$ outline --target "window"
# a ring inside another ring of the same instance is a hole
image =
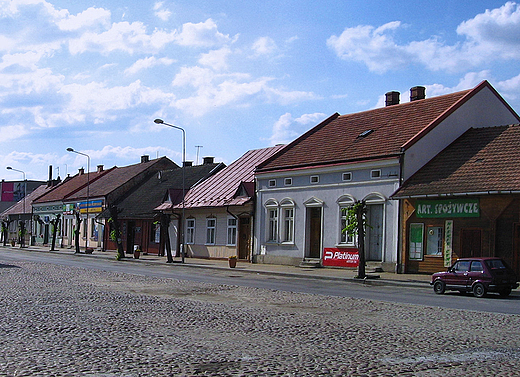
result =
[[[424,224],[420,223],[410,223],[409,247],[409,256],[410,260],[423,260],[423,242]]]
[[[433,256],[442,256],[443,246],[443,227],[432,226],[428,227],[427,238],[427,244],[426,255]]]
[[[67,237],[68,235],[68,233],[69,219],[63,219],[62,228],[62,233],[64,237]]]
[[[215,243],[216,220],[216,219],[217,218],[207,218],[207,229],[206,240],[206,244],[210,245],[214,245]]]
[[[274,179],[270,180],[269,179],[268,186],[271,187],[276,187],[276,180]]]
[[[284,224],[283,237],[283,242],[290,243],[294,242],[294,208],[283,208],[283,220]]]
[[[345,172],[344,174],[343,172],[342,179],[344,181],[351,181],[352,179],[352,172]]]
[[[151,226],[150,238],[150,242],[155,243],[160,243],[160,224],[158,223],[152,223]]]
[[[268,237],[267,241],[270,242],[277,242],[278,238],[277,234],[278,232],[278,209],[276,208],[271,208],[269,209],[268,210]]]
[[[453,267],[453,270],[457,272],[468,272],[470,267],[470,261],[457,261]]]
[[[186,220],[186,243],[189,244],[194,244],[195,221],[195,220],[196,219],[190,218]]]
[[[96,223],[94,218],[91,219],[90,229],[90,233],[91,231],[90,237],[94,239],[95,240],[97,240],[98,232],[98,224]]]
[[[284,185],[287,186],[292,186],[292,178],[285,178],[284,181]]]
[[[482,263],[479,261],[474,261],[471,263],[470,272],[482,272],[484,271]]]
[[[379,169],[374,169],[376,170],[371,170],[371,178],[373,179],[377,179],[381,177],[381,170]]]
[[[348,206],[347,206],[340,207],[340,244],[353,245],[355,245],[355,236],[351,234],[350,235],[345,231],[344,230],[347,226],[348,224],[347,211]]]
[[[237,227],[237,219],[235,218],[228,218],[227,225],[227,245],[236,245]]]
[[[319,183],[319,176],[311,176],[310,179],[310,183],[314,184]]]

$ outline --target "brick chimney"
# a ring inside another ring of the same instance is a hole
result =
[[[426,88],[422,86],[415,86],[410,89],[410,101],[413,101],[425,99],[425,92]]]
[[[400,93],[396,91],[390,91],[385,94],[386,100],[386,106],[390,106],[395,105],[400,103]]]
[[[81,168],[79,168],[79,175],[83,175],[85,172],[83,167]]]
[[[193,161],[184,161],[183,163],[183,167],[189,167],[193,166]]]
[[[212,164],[214,163],[214,157],[204,157],[203,160],[203,165]]]
[[[141,163],[144,163],[149,162],[149,155],[145,155],[141,156]]]
[[[104,165],[97,165],[97,172],[99,173],[104,171]]]

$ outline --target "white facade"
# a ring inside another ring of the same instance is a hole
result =
[[[348,164],[324,168],[314,168],[257,174],[257,192],[255,238],[255,260],[262,263],[288,264],[297,265],[305,259],[322,259],[324,248],[357,247],[355,240],[342,234],[343,226],[341,209],[358,200],[367,200],[369,230],[367,231],[366,260],[382,263],[386,270],[394,269],[397,261],[398,203],[388,198],[398,188],[400,169],[398,159],[389,159],[367,163]]]

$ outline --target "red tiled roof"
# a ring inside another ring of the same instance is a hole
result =
[[[473,89],[376,109],[352,114],[344,115],[335,114],[288,145],[283,150],[258,166],[258,172],[321,165],[327,165],[352,161],[376,159],[399,155],[403,147],[410,145],[416,138],[421,136],[435,126],[448,115],[484,87],[489,87],[494,91],[486,80]]]
[[[405,182],[401,188],[393,195],[394,199],[414,196],[471,194],[486,192],[501,192],[520,191],[520,125],[505,126],[470,129],[450,145]]]
[[[254,183],[254,170],[257,165],[284,147],[283,144],[273,147],[248,151],[237,160],[219,172],[188,191],[185,202],[185,208],[208,207],[214,207],[236,205],[241,205],[249,201],[252,197],[248,196],[235,197],[238,187],[244,182]],[[178,204],[172,208],[181,208],[183,204]]]

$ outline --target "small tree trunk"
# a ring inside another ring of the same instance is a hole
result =
[[[20,234],[20,240],[19,238],[20,248],[21,248],[25,246],[25,221],[21,221],[19,222]]]
[[[167,261],[167,263],[173,263],[173,260],[171,246],[169,234],[169,230],[170,216],[166,214],[162,214],[161,217],[161,232],[163,233],[164,245],[166,249]]]
[[[61,214],[57,214],[55,219],[51,220],[51,224],[53,227],[52,238],[51,247],[50,251],[55,251],[55,247],[57,234],[59,231],[60,224],[60,220]]]
[[[120,226],[118,218],[118,214],[119,212],[117,208],[117,206],[111,206],[110,209],[110,214],[112,221],[113,230],[115,231],[115,235],[117,246],[117,259],[119,260],[125,257],[120,231]]]
[[[359,252],[358,250],[359,257],[358,274],[357,278],[362,279],[366,278],[365,263],[365,226],[364,221],[365,203],[361,201],[361,205],[357,206],[357,214],[356,212],[358,231],[358,244]]]
[[[74,233],[75,235],[75,253],[80,253],[80,232],[81,224],[82,220],[81,220],[79,211],[76,211],[75,213],[76,221],[76,225]]]

